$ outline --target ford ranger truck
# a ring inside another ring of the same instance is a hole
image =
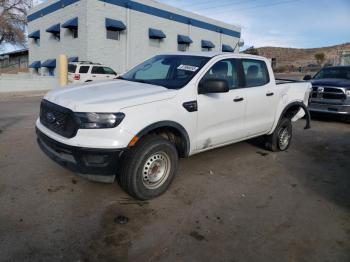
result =
[[[249,55],[207,52],[195,53],[188,52],[158,55],[138,65],[115,80],[88,84],[72,88],[60,88],[49,92],[41,101],[40,116],[36,122],[37,139],[40,147],[50,158],[72,171],[84,175],[89,179],[106,182],[113,182],[116,178],[120,186],[130,195],[141,200],[151,199],[165,192],[175,177],[179,159],[219,147],[260,136],[264,137],[268,149],[274,151],[283,151],[288,149],[292,138],[292,122],[306,116],[306,128],[310,128],[310,116],[307,108],[311,86],[309,82],[292,82],[284,81],[276,83],[269,61],[262,57]]]
[[[320,70],[313,78],[309,75],[305,76],[303,80],[311,80],[313,90],[310,95],[310,100],[309,111],[314,112],[339,115],[348,120],[350,119],[350,66],[336,66],[334,67],[326,67]]]

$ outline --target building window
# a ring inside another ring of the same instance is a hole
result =
[[[49,76],[54,76],[55,74],[54,75],[55,68],[48,68],[48,72]]]
[[[78,29],[74,29],[73,32],[73,38],[78,38]]]
[[[108,30],[108,29],[106,30],[107,34],[106,35],[107,39],[116,40],[120,40],[120,31]]]
[[[204,52],[208,52],[212,51],[212,48],[202,48],[203,53]]]
[[[179,43],[178,46],[178,51],[180,51],[185,52],[189,50],[189,44],[185,43]]]

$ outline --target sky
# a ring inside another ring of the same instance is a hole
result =
[[[156,0],[159,2],[170,5],[231,24],[238,25],[242,28],[242,32],[241,36],[245,43],[243,49],[252,46],[258,47],[267,46],[292,47],[295,48],[309,48],[329,46],[343,43],[350,42],[350,0],[219,0]],[[11,47],[7,46],[5,51],[11,51]],[[33,2],[42,2],[46,0],[36,0]]]
[[[230,24],[242,26],[242,38],[246,44],[242,49],[252,46],[258,47],[267,46],[293,47],[296,48],[310,48],[327,46],[350,42],[350,0],[222,0],[218,1],[210,0],[157,0],[160,2],[216,19]]]

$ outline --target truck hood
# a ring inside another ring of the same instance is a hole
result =
[[[344,87],[350,89],[350,80],[345,79],[328,78],[324,79],[312,80],[311,82],[313,86],[319,86],[317,85],[325,86],[342,87]]]
[[[168,89],[164,87],[148,84],[141,83],[122,80],[114,80],[110,81],[100,82],[55,89],[49,92],[44,98],[49,101],[70,109],[76,112],[117,112],[124,108],[152,102],[170,99],[177,94],[177,90]]]

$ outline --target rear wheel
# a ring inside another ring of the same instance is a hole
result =
[[[292,137],[292,127],[291,120],[288,118],[282,118],[279,123],[275,130],[272,134],[265,137],[265,145],[267,149],[275,152],[278,151],[284,151],[288,149],[290,145]]]
[[[147,200],[159,196],[167,190],[176,174],[178,162],[178,154],[175,146],[169,141],[159,136],[149,136],[140,141],[136,146],[131,148],[122,159],[120,172],[117,177],[120,185],[127,193],[136,198],[142,200]]]

